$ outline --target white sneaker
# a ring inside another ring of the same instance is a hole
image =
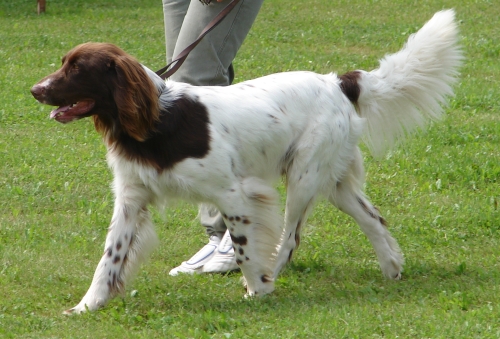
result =
[[[239,266],[237,265],[234,251],[232,241],[229,232],[230,231],[226,231],[217,248],[214,254],[204,265],[201,270],[204,273],[223,273],[239,269]]]
[[[199,273],[203,273],[202,268],[209,260],[213,258],[216,253],[216,250],[221,241],[220,237],[213,235],[209,237],[209,242],[202,248],[192,257],[187,261],[183,262],[180,266],[173,268],[169,273],[169,275],[174,276],[178,275],[180,273],[190,274]]]

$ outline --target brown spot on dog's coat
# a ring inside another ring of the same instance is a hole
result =
[[[129,159],[152,165],[160,172],[173,166],[177,163],[187,158],[203,158],[209,151],[209,144],[210,138],[208,126],[209,125],[208,112],[205,106],[201,103],[186,97],[181,97],[176,100],[167,108],[162,108],[159,116],[159,120],[149,132],[148,138],[141,143],[125,134],[118,139],[116,144],[116,148]]]
[[[356,105],[358,101],[361,90],[359,86],[358,81],[361,77],[361,73],[358,71],[352,71],[344,74],[339,77],[341,81],[340,86],[341,90],[352,103]]]
[[[247,243],[247,238],[244,236],[239,236],[239,237],[231,235],[232,242],[235,244],[244,245],[248,244]]]
[[[300,235],[302,219],[299,219],[299,222],[298,220],[295,232],[295,240],[296,246],[297,248],[300,244]]]
[[[275,200],[270,197],[264,194],[256,193],[254,193],[249,196],[249,198],[250,198],[264,204],[267,204],[272,202]]]
[[[267,275],[262,275],[261,277],[261,281],[265,283],[268,283],[274,281]]]
[[[383,217],[379,217],[379,220],[382,225],[387,228],[388,227],[387,222]]]
[[[377,217],[373,212],[364,202],[360,197],[357,197],[357,200],[360,205],[366,213],[370,215],[371,218],[377,219]]]

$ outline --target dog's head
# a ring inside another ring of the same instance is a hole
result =
[[[158,91],[140,63],[115,45],[103,43],[87,43],[76,46],[62,58],[62,65],[60,69],[44,78],[31,88],[31,93],[39,102],[49,105],[59,107],[51,112],[50,117],[61,123],[66,123],[86,117],[93,116],[97,130],[106,134],[110,131],[118,129],[123,131],[139,141],[145,140],[154,123],[158,118]]]

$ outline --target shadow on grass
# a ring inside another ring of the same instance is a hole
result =
[[[455,307],[466,310],[481,302],[476,293],[489,287],[492,281],[498,281],[500,273],[493,271],[483,271],[473,268],[460,267],[452,268],[422,263],[409,263],[405,268],[405,273],[401,281],[392,281],[385,279],[377,268],[357,268],[342,273],[335,268],[301,262],[290,264],[278,278],[275,292],[262,298],[252,299],[243,298],[244,290],[240,282],[241,272],[232,272],[224,275],[169,277],[156,282],[157,286],[144,286],[143,282],[137,287],[141,289],[148,288],[133,299],[129,296],[113,301],[103,312],[126,312],[148,313],[152,310],[167,314],[172,312],[178,316],[210,312],[230,313],[235,316],[244,312],[262,316],[269,312],[282,312],[290,316],[294,313],[316,308],[371,307],[377,304],[382,308],[396,305],[408,305],[418,303],[425,299],[446,309]]]

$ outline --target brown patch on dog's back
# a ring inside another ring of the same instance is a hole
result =
[[[151,165],[160,172],[173,166],[177,163],[187,158],[202,158],[208,153],[210,148],[209,144],[210,140],[208,123],[209,124],[208,112],[205,106],[199,102],[188,98],[181,97],[173,102],[171,106],[164,110],[161,110],[159,121],[151,132],[148,138],[142,142],[138,141],[124,133],[117,139],[115,148],[130,160],[134,160]]]
[[[357,71],[352,71],[344,74],[339,77],[341,81],[340,86],[342,91],[353,104],[357,104],[361,90],[360,89],[358,82],[361,76],[361,72]]]

